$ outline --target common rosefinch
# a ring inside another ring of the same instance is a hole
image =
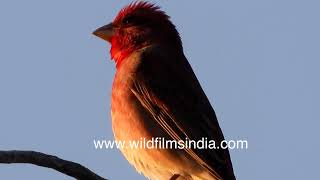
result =
[[[184,141],[188,139],[198,141],[204,137],[219,144],[224,138],[213,109],[208,100],[184,54],[180,37],[175,27],[166,14],[153,4],[141,1],[132,3],[121,10],[112,23],[97,29],[93,34],[111,43],[111,56],[116,64],[116,72],[113,84],[111,106],[112,126],[115,138],[124,142],[133,141],[139,141],[143,138],[150,140],[154,137],[160,137],[169,140]],[[221,179],[230,180],[235,179],[228,149],[216,149],[186,148],[182,149],[148,148],[121,148],[122,152],[126,158],[136,169],[150,179],[158,180],[175,179],[198,180],[202,179],[209,180]]]

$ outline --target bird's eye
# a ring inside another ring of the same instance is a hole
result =
[[[124,18],[122,22],[122,23],[126,25],[127,24],[132,24],[134,22],[135,18],[135,16],[129,16],[125,18]]]

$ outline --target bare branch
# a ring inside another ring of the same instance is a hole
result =
[[[45,154],[40,152],[30,151],[21,151],[13,150],[11,151],[0,151],[0,163],[10,164],[13,163],[25,163],[32,164],[44,167],[51,168],[62,173],[70,176],[80,180],[105,180],[107,179],[101,177],[93,172],[87,168],[79,164],[74,162],[61,159],[55,156]]]

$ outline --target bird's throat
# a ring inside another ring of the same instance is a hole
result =
[[[119,68],[123,60],[130,55],[133,51],[133,49],[122,49],[122,50],[112,46],[110,50],[111,58],[115,61],[117,69],[118,68]]]
[[[110,51],[111,57],[115,62],[116,64],[116,68],[119,68],[123,60],[131,54],[135,49],[134,47],[126,46],[126,45],[121,43],[114,38],[111,41],[111,47]]]

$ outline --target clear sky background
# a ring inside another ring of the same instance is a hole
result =
[[[320,44],[319,1],[276,0],[260,1],[254,0],[230,1],[155,1],[171,18],[181,35],[186,55],[205,91],[215,109],[221,126],[227,139],[247,139],[249,143],[249,150],[230,150],[235,172],[239,180],[302,179],[314,179],[318,176],[320,156],[319,124],[320,90]],[[0,150],[18,149],[23,150],[34,150],[56,155],[63,158],[81,163],[102,176],[115,180],[129,179],[140,180],[146,179],[137,173],[126,161],[119,150],[94,150],[93,139],[113,139],[110,115],[110,100],[111,86],[115,68],[114,63],[110,60],[109,45],[90,34],[94,29],[111,21],[119,10],[131,1],[115,1],[99,0],[95,1],[57,0],[53,1],[33,0],[26,1],[10,0],[1,0],[0,6]],[[46,179],[50,180],[71,178],[49,169],[20,164],[21,165],[0,165],[0,179]]]

